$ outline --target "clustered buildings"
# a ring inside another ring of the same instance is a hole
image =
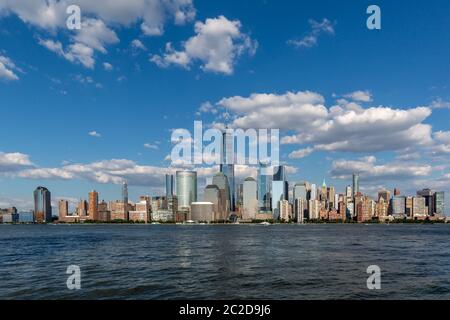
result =
[[[95,190],[89,193],[88,201],[81,199],[73,213],[69,212],[69,201],[62,199],[58,201],[59,221],[64,222],[162,222],[198,222],[211,223],[271,221],[303,223],[324,221],[345,222],[360,222],[402,220],[445,220],[444,192],[427,189],[419,190],[415,196],[402,195],[399,189],[394,189],[393,193],[387,190],[379,190],[376,200],[360,192],[360,177],[355,172],[351,185],[347,186],[344,193],[338,193],[333,186],[327,186],[325,180],[321,186],[304,181],[289,185],[284,166],[270,166],[260,162],[256,178],[250,177],[237,184],[235,180],[235,168],[232,162],[232,137],[224,132],[223,143],[222,164],[218,173],[214,175],[203,191],[203,201],[198,201],[198,179],[196,171],[177,171],[176,176],[170,175],[165,176],[166,191],[165,195],[156,197],[143,196],[135,203],[129,200],[127,182],[122,183],[122,200],[108,202],[99,201],[99,195]],[[38,187],[34,192],[34,209],[33,213],[20,216],[15,208],[0,211],[0,222],[21,222],[25,220],[40,223],[52,221],[51,193],[46,187]]]
[[[427,189],[419,190],[415,196],[402,195],[399,189],[390,190],[380,190],[376,199],[363,194],[359,188],[359,175],[354,173],[352,185],[347,186],[344,193],[337,193],[333,186],[327,186],[325,180],[320,187],[307,181],[295,183],[290,187],[286,177],[286,170],[284,166],[271,167],[261,164],[256,179],[250,177],[233,187],[228,176],[222,170],[213,176],[210,183],[204,188],[203,201],[198,201],[198,187],[197,171],[178,171],[175,176],[166,174],[166,195],[155,197],[141,196],[138,202],[133,202],[128,199],[128,185],[124,182],[122,186],[122,199],[108,202],[100,201],[98,191],[89,192],[88,200],[80,200],[73,212],[69,212],[69,201],[62,199],[58,201],[59,221],[72,223],[79,222],[139,222],[143,223],[156,222],[195,222],[214,223],[272,221],[301,223],[326,221],[343,222],[367,222],[376,221],[383,222],[395,220],[434,220],[445,219],[445,192]],[[0,223],[39,223],[52,222],[53,217],[50,191],[44,187],[38,187],[34,192],[34,211],[27,213],[18,213],[16,208],[0,209]],[[227,167],[228,172],[232,172],[234,181],[234,168]]]

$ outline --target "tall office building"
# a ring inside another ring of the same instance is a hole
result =
[[[128,186],[126,181],[124,181],[122,185],[122,201],[126,207],[126,204],[128,204]]]
[[[353,173],[353,188],[352,186],[353,193],[353,197],[354,199],[357,194],[358,194],[359,190],[359,174],[355,173]]]
[[[317,188],[316,184],[311,184],[310,200],[317,200]]]
[[[255,219],[258,212],[257,186],[255,179],[249,177],[245,179],[243,186],[243,204],[242,219],[246,220],[250,220]]]
[[[220,168],[220,172],[226,176],[228,180],[228,192],[230,205],[230,209],[233,213],[236,209],[236,200],[235,183],[235,179],[234,156],[234,137],[233,133],[225,131],[222,136],[222,152]]]
[[[174,195],[174,176],[169,174],[166,174],[165,178],[166,186],[166,197],[167,199],[172,196]]]
[[[59,211],[58,213],[59,219],[63,219],[63,218],[68,216],[69,215],[68,202],[69,201],[61,199],[60,201],[59,199],[58,206]]]
[[[440,191],[438,192],[436,192],[434,196],[435,208],[435,213],[442,216],[445,214],[445,196],[444,192]]]
[[[398,217],[404,217],[406,214],[406,197],[402,196],[394,196],[392,199],[391,204],[392,212],[393,216]]]
[[[304,199],[300,198],[296,198],[294,201],[294,218],[297,223],[304,223],[304,220],[308,218],[307,216],[308,206],[308,201]]]
[[[204,196],[204,202],[208,202],[213,204],[214,220],[215,221],[221,221],[225,220],[224,210],[223,209],[224,205],[223,204],[226,200],[224,196],[223,198],[223,193],[221,193],[219,187],[215,185],[209,185],[205,187]]]
[[[214,175],[212,180],[212,184],[217,186],[222,194],[224,195],[222,196],[225,200],[226,201],[222,202],[222,206],[221,210],[222,210],[224,216],[224,220],[227,219],[231,210],[231,203],[230,199],[231,199],[229,192],[230,192],[230,189],[228,184],[229,180],[225,174],[220,172]]]
[[[281,165],[282,166],[277,166],[273,167],[273,181],[287,181],[286,177],[286,173],[285,166]]]
[[[176,171],[176,185],[178,204],[178,210],[182,211],[185,210],[189,211],[191,203],[197,202],[197,172],[193,171]]]
[[[272,184],[272,194],[271,192],[272,200],[273,219],[277,220],[280,218],[280,214],[279,210],[278,203],[283,200],[288,200],[288,195],[286,191],[286,186],[287,182],[285,181],[273,181]]]
[[[266,164],[260,162],[260,166],[258,170],[257,182],[258,190],[258,194],[259,210],[263,212],[271,212],[271,183],[272,175],[270,172],[270,167]]]
[[[51,193],[46,187],[39,186],[34,192],[34,212],[35,216],[34,218],[36,222],[40,223],[47,222],[51,222],[52,220],[51,194]]]
[[[282,200],[289,200],[289,187],[285,172],[285,166],[276,166],[273,168],[272,191],[271,195],[272,197],[272,205],[273,215],[274,219],[279,219],[280,212],[278,210],[278,202]]]
[[[89,219],[94,221],[98,221],[99,220],[98,211],[98,192],[96,192],[95,190],[89,193],[89,202],[88,211]]]
[[[422,189],[424,190],[417,191],[417,195],[425,198],[426,207],[428,207],[428,215],[432,216],[435,212],[435,208],[434,193],[432,190],[428,189]]]
[[[387,204],[389,202],[391,198],[391,194],[390,191],[386,190],[380,190],[378,193],[378,199],[379,201],[382,197]]]
[[[309,183],[305,181],[306,182],[300,182],[295,184],[293,191],[293,197],[294,201],[298,199],[309,200],[309,197],[308,193],[312,194],[312,190],[310,190],[311,188],[309,185]]]
[[[415,218],[425,218],[427,215],[428,214],[426,204],[426,200],[424,197],[420,196],[416,196],[412,198],[412,217]]]

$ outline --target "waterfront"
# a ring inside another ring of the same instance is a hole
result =
[[[329,225],[217,225],[213,226],[163,225],[0,225],[0,240],[3,247],[0,254],[0,299],[408,299],[450,299],[450,230],[448,225]],[[72,292],[66,288],[66,270],[69,265],[80,265],[82,275],[81,290]],[[382,290],[368,291],[366,284],[367,277],[366,268],[371,265],[379,265],[382,271]]]

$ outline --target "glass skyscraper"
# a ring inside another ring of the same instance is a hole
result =
[[[353,199],[356,196],[359,191],[359,174],[355,173],[353,175]]]
[[[250,177],[245,179],[243,186],[243,206],[242,219],[246,220],[256,219],[255,218],[258,212],[257,188],[257,182],[252,178]]]
[[[273,170],[273,181],[284,181],[288,180],[286,178],[285,166],[275,166]]]
[[[34,218],[36,222],[40,223],[47,222],[51,222],[52,220],[51,194],[47,188],[39,186],[34,192]]]
[[[278,210],[278,203],[283,200],[288,200],[287,187],[287,181],[273,181],[272,184],[272,201],[273,219],[278,220],[280,216],[280,212]]]
[[[166,197],[168,198],[172,196],[173,196],[174,190],[174,179],[173,175],[166,174],[165,178],[166,182]]]
[[[257,182],[258,186],[258,194],[259,210],[265,212],[271,211],[271,187],[272,173],[270,173],[270,167],[266,164],[261,163],[258,172]]]
[[[294,201],[298,199],[309,200],[309,196],[308,195],[310,187],[308,182],[303,182],[295,184],[293,192],[293,195]]]
[[[235,210],[236,201],[235,182],[234,159],[234,135],[229,132],[224,132],[222,138],[223,136],[222,147],[222,154],[220,168],[220,172],[224,174],[227,178],[228,182],[230,206],[230,209],[233,213]]]
[[[436,192],[435,195],[435,213],[439,215],[444,215],[445,209],[445,203],[444,196],[444,192]]]
[[[197,172],[193,171],[176,171],[176,185],[178,204],[178,210],[190,210],[190,206],[192,202],[197,202]]]

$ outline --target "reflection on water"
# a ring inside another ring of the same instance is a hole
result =
[[[0,240],[2,247],[0,254],[0,298],[5,299],[297,299],[450,299],[450,225],[295,225],[275,226],[243,225],[221,226],[109,225],[14,226],[0,225]],[[82,274],[81,291],[69,291],[66,286],[66,270],[69,265],[80,265]],[[382,288],[378,291],[368,291],[366,284],[367,276],[366,270],[369,265],[379,265],[382,271]]]

